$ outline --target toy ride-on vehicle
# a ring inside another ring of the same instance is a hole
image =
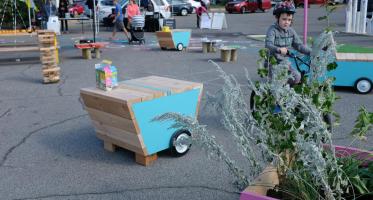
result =
[[[159,45],[162,50],[171,49],[177,49],[175,50],[181,51],[189,46],[190,39],[191,35],[191,30],[187,29],[171,29],[173,30],[163,31],[157,31],[156,34],[159,44]]]

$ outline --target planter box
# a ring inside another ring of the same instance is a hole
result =
[[[268,197],[266,195],[268,190],[274,188],[279,182],[277,173],[276,168],[272,166],[267,166],[263,171],[254,181],[254,183],[246,188],[243,192],[241,192],[240,200],[277,200],[276,198]],[[334,146],[336,151],[336,157],[344,157],[352,155],[361,160],[367,160],[363,165],[373,161],[373,152],[350,147],[340,146]],[[325,146],[324,148],[329,148],[329,146]]]

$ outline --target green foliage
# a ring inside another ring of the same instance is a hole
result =
[[[17,28],[17,29],[22,28],[26,28],[28,24],[28,13],[26,3],[18,0],[17,1],[17,8],[15,11],[13,1],[8,0],[10,1],[1,1],[0,4],[0,12],[1,16],[4,16],[2,20],[0,17],[0,21],[1,29],[14,29],[14,17],[16,14]]]
[[[366,140],[366,135],[368,131],[372,128],[373,122],[373,113],[369,113],[364,106],[359,109],[359,114],[355,122],[355,125],[351,133],[353,136],[361,140]]]
[[[355,171],[342,165],[337,159],[334,150],[328,151],[324,150],[324,145],[332,146],[331,134],[323,119],[323,114],[332,114],[337,115],[333,110],[333,105],[338,98],[332,88],[333,78],[326,78],[327,68],[337,67],[334,63],[335,45],[331,32],[325,32],[315,41],[311,57],[311,75],[303,80],[301,84],[291,88],[287,82],[290,77],[288,73],[289,63],[280,63],[272,66],[272,78],[265,77],[268,73],[265,63],[272,63],[267,50],[260,50],[259,69],[258,74],[270,81],[253,83],[248,77],[248,87],[255,93],[253,109],[249,108],[246,102],[247,98],[241,90],[241,84],[232,76],[225,73],[219,66],[215,64],[219,73],[224,82],[222,88],[214,95],[207,95],[206,104],[221,116],[221,123],[233,136],[238,147],[242,154],[248,161],[248,175],[243,175],[241,170],[229,159],[228,155],[207,131],[205,126],[192,119],[172,113],[167,113],[158,118],[158,120],[172,120],[176,121],[172,128],[181,128],[191,130],[194,141],[201,145],[206,151],[225,162],[230,172],[237,178],[237,182],[240,189],[251,182],[261,171],[266,165],[270,163],[276,166],[280,177],[280,190],[295,198],[304,199],[341,199],[346,192],[352,179],[358,190],[364,191],[364,185],[369,183],[362,178],[357,179]],[[359,124],[358,128],[364,127]]]
[[[332,26],[330,24],[330,15],[339,7],[334,5],[333,5],[331,0],[327,0],[324,5],[322,5],[325,9],[325,15],[317,18],[319,19],[317,20],[322,21],[327,21],[327,28],[326,26],[325,31],[330,31],[332,30]]]

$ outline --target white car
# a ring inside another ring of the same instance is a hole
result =
[[[195,13],[196,9],[201,6],[201,3],[197,1],[193,0],[187,0],[187,2],[191,4],[192,8],[193,8],[192,13]]]
[[[115,9],[115,4],[114,6],[113,0],[98,0],[97,7],[97,14],[99,21],[99,22],[103,22],[103,19],[111,14],[112,14],[112,9]]]

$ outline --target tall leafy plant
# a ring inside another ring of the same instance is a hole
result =
[[[269,81],[267,77],[268,71],[265,67],[265,61],[274,63],[272,58],[268,57],[264,50],[259,51],[261,56],[258,73],[267,79],[265,82],[252,83],[247,72],[248,83],[247,87],[255,92],[255,109],[251,110],[247,102],[248,97],[242,92],[241,87],[234,76],[228,75],[216,64],[217,69],[224,82],[222,89],[213,95],[208,95],[206,101],[208,106],[220,114],[222,124],[233,136],[241,153],[248,161],[248,173],[244,174],[243,170],[238,168],[218,143],[209,133],[205,125],[200,125],[197,120],[174,113],[167,113],[154,120],[175,120],[173,128],[189,129],[193,134],[193,140],[207,151],[209,156],[222,159],[227,165],[229,170],[237,179],[235,183],[241,189],[251,183],[264,167],[270,164],[276,167],[279,175],[281,187],[301,198],[332,199],[342,199],[347,187],[351,182],[348,176],[344,175],[343,167],[339,163],[333,148],[325,150],[324,145],[332,146],[331,134],[323,118],[324,113],[333,113],[332,107],[336,99],[336,95],[331,88],[332,79],[325,76],[327,70],[335,67],[331,59],[335,53],[335,43],[331,32],[324,32],[315,42],[313,53],[311,57],[312,69],[311,76],[299,86],[292,88],[287,84],[289,63],[283,63],[273,66],[273,78]],[[365,134],[367,130],[364,125],[357,125],[356,129],[365,131],[358,134]],[[298,186],[297,190],[289,191],[289,186]]]

